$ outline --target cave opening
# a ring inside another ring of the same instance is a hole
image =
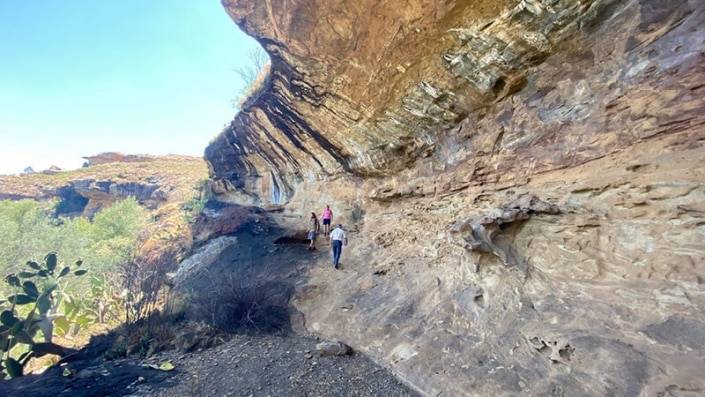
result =
[[[307,237],[305,232],[301,232],[293,235],[288,236],[284,236],[277,238],[274,242],[275,245],[282,245],[303,244],[307,244],[311,242]]]
[[[59,190],[59,201],[55,208],[54,215],[58,217],[62,216],[66,216],[70,217],[75,216],[79,216],[83,213],[89,202],[89,199],[81,195],[70,185]]]

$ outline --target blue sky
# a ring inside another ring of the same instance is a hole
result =
[[[0,0],[0,173],[18,172],[28,165],[40,170],[54,164],[64,168],[77,167],[82,163],[81,156],[107,151],[161,154],[171,153],[201,155],[208,142],[235,114],[232,103],[242,83],[233,69],[246,61],[246,52],[257,44],[238,29],[223,10],[219,0],[136,0],[105,1],[87,0]]]

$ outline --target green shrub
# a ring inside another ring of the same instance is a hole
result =
[[[80,268],[83,262],[77,261],[73,267],[59,263],[55,252],[46,255],[42,264],[32,261],[27,262],[23,270],[16,274],[10,274],[5,277],[5,282],[14,292],[4,300],[0,301],[0,376],[13,378],[23,375],[25,366],[32,357],[40,357],[46,354],[62,354],[63,348],[52,343],[55,313],[60,304],[67,280],[85,275],[87,270]],[[38,342],[35,337],[40,330],[43,335],[43,342]]]
[[[198,183],[193,196],[191,199],[182,205],[182,209],[184,212],[184,218],[187,223],[191,224],[195,223],[199,216],[205,208],[208,201],[212,198],[213,194],[212,194],[208,180],[203,180]]]
[[[92,221],[84,218],[55,218],[52,214],[52,203],[42,203],[28,200],[18,201],[0,201],[0,273],[18,272],[22,262],[29,258],[36,258],[50,251],[55,251],[61,257],[86,258],[85,267],[95,274],[111,274],[130,259],[135,251],[140,233],[145,229],[149,221],[149,214],[134,198],[129,198],[99,212]],[[6,291],[6,287],[0,287],[0,292]],[[80,287],[87,287],[84,282]]]
[[[133,199],[127,199],[101,211],[91,220],[84,218],[58,218],[54,216],[53,203],[30,201],[0,201],[0,274],[14,274],[20,278],[28,272],[26,261],[31,258],[30,263],[37,263],[46,252],[56,252],[60,258],[75,260],[85,258],[81,269],[90,270],[90,277],[73,278],[70,283],[62,283],[60,290],[53,291],[56,306],[52,312],[53,334],[75,340],[82,340],[94,330],[117,324],[124,320],[125,302],[120,280],[122,268],[133,259],[141,235],[149,226],[150,214]],[[18,364],[24,365],[29,358],[19,356],[26,345],[14,346],[13,354]],[[15,287],[7,283],[0,283],[0,297],[12,293]],[[15,307],[16,316],[28,315],[31,311],[27,304]]]

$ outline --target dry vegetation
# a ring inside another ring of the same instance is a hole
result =
[[[246,107],[250,100],[257,97],[262,90],[266,86],[266,82],[269,77],[270,69],[270,64],[266,63],[262,68],[257,75],[251,82],[242,92],[238,98],[235,102],[235,107],[238,109],[242,109]]]
[[[245,108],[252,98],[256,98],[265,86],[270,73],[270,67],[271,63],[268,54],[260,47],[256,47],[248,52],[246,64],[234,70],[243,82],[243,87],[237,94],[237,98],[234,102],[235,108],[239,110]]]
[[[109,180],[115,182],[131,182],[152,183],[172,188],[169,198],[170,202],[185,202],[194,196],[194,188],[201,181],[208,177],[208,170],[204,159],[195,157],[175,155],[166,156],[144,156],[143,161],[133,162],[116,162],[103,164],[50,174],[40,173],[0,176],[0,195],[14,195],[32,198],[41,198],[56,189],[66,185],[72,181],[92,179],[97,180]]]

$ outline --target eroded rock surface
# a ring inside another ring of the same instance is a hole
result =
[[[386,365],[409,384],[429,395],[697,395],[705,393],[705,349],[701,343],[705,312],[705,147],[705,3],[693,0],[611,0],[423,1],[297,1],[285,2],[225,0],[226,10],[243,29],[260,41],[273,58],[269,84],[205,152],[223,200],[284,205],[274,216],[282,228],[305,229],[308,214],[330,203],[338,221],[345,223],[352,243],[343,250],[342,271],[334,271],[325,257],[316,257],[290,302],[304,315],[306,329],[347,344]]]
[[[557,214],[561,212],[557,206],[544,202],[534,196],[524,195],[498,208],[494,209],[490,213],[458,222],[450,228],[451,237],[457,241],[465,248],[471,251],[490,253],[501,259],[505,265],[517,268],[524,272],[528,271],[526,260],[517,255],[510,242],[505,241],[503,231],[514,224],[528,220],[534,214]]]
[[[239,189],[264,202],[285,202],[302,181],[347,171],[362,176],[390,175],[411,168],[418,172],[438,172],[464,164],[463,184],[524,178],[539,172],[579,164],[661,134],[684,132],[690,135],[704,124],[702,103],[703,49],[702,7],[697,1],[622,1],[596,0],[437,2],[411,1],[401,8],[396,1],[347,2],[307,1],[278,4],[240,0],[224,1],[226,9],[237,23],[261,42],[273,60],[269,85],[205,151],[215,176],[231,188]],[[431,157],[421,168],[415,160]]]

